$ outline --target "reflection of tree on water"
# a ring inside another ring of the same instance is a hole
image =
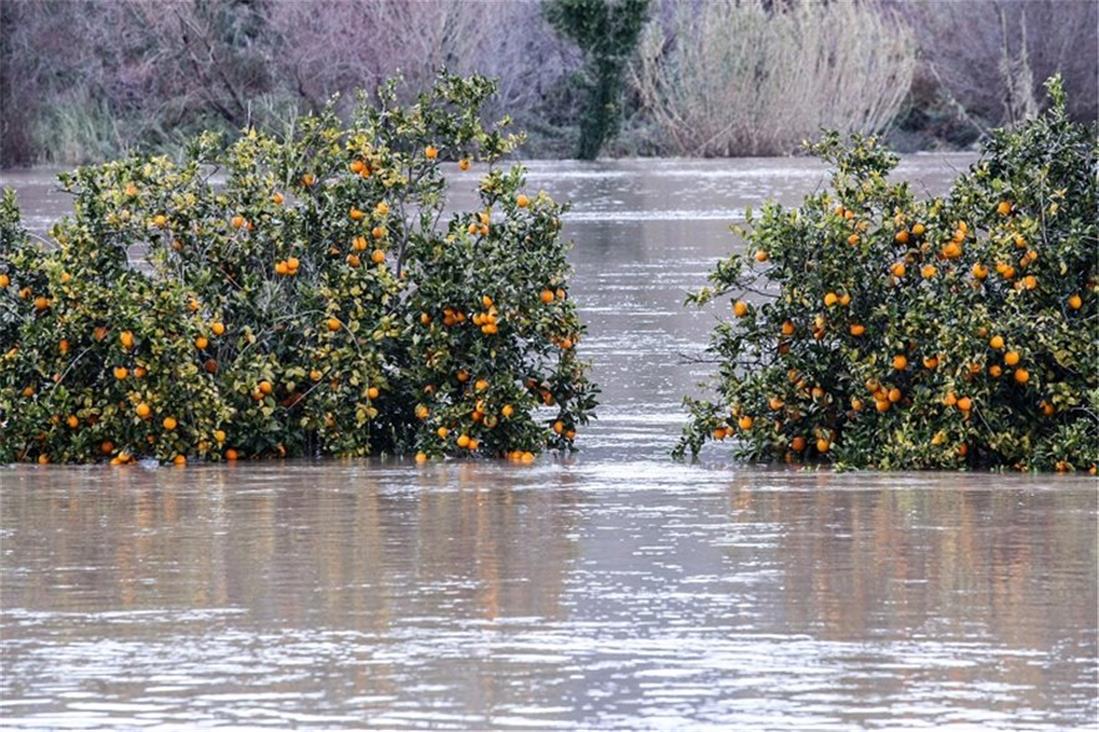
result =
[[[729,489],[729,515],[734,525],[770,525],[776,541],[766,560],[777,576],[769,591],[782,597],[756,599],[763,609],[782,608],[782,615],[760,612],[754,619],[762,632],[806,633],[819,640],[860,643],[897,643],[976,644],[993,648],[1040,650],[1049,655],[1037,663],[1026,654],[1004,654],[993,671],[1005,682],[1024,685],[1034,697],[1049,683],[1047,661],[1066,653],[1075,658],[1080,628],[1093,627],[1096,614],[1095,576],[1097,563],[1094,530],[1096,495],[1089,491],[1062,492],[1029,478],[1005,478],[1002,485],[991,485],[988,476],[847,477],[821,474],[797,477],[792,490],[770,490],[758,475],[740,480]],[[949,674],[960,682],[987,678],[990,670],[962,662]],[[897,691],[927,670],[921,667],[911,671],[891,670]],[[731,560],[741,564],[748,554],[758,562],[759,549],[728,548]],[[911,481],[912,489],[889,485],[890,480]],[[1041,707],[1039,697],[1018,702]],[[1097,653],[1093,634],[1087,656]],[[1090,588],[1088,598],[1079,597],[1080,587]]]

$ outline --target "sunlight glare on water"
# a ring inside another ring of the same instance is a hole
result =
[[[699,355],[718,310],[684,310],[684,293],[703,284],[709,267],[738,244],[727,226],[767,196],[791,203],[825,183],[825,169],[809,160],[532,163],[529,186],[575,202],[564,231],[576,243],[572,289],[590,327],[581,347],[604,391],[598,420],[581,434],[579,454],[526,467],[489,462],[416,465],[398,461],[272,462],[170,469],[39,466],[0,467],[0,724],[16,728],[298,727],[828,729],[913,727],[1031,729],[1088,728],[1096,723],[1096,485],[1080,477],[947,474],[841,474],[735,465],[717,448],[692,466],[667,459],[684,417],[679,403],[712,368],[683,362],[682,354]],[[0,174],[0,185],[14,185],[39,232],[67,205],[41,172]],[[969,157],[921,156],[905,160],[903,174],[917,179],[916,190],[939,192]],[[457,194],[455,206],[473,206],[469,193]]]

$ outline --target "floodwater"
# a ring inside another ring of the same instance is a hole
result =
[[[703,284],[707,268],[738,244],[727,227],[767,196],[791,202],[824,183],[825,170],[807,160],[532,163],[531,186],[574,201],[565,232],[576,241],[574,293],[591,330],[581,346],[604,390],[598,421],[581,434],[579,455],[534,464],[325,461],[172,468],[0,467],[0,725],[21,728],[158,729],[205,727],[383,728],[1048,729],[1094,728],[1097,723],[1097,489],[1085,477],[951,474],[841,474],[737,465],[713,447],[699,464],[673,463],[667,457],[684,417],[678,403],[709,370],[682,357],[701,352],[715,313],[683,310],[684,291]],[[67,205],[44,173],[0,173],[0,185],[15,185],[38,231]],[[902,172],[935,193],[970,160],[959,155],[907,158]]]

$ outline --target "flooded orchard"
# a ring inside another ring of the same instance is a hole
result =
[[[700,286],[714,261],[738,245],[727,226],[768,196],[792,203],[824,184],[825,168],[806,160],[769,160],[534,163],[530,185],[572,202],[565,233],[575,241],[573,290],[590,330],[580,346],[603,390],[599,419],[580,434],[578,455],[525,466],[488,462],[335,461],[246,463],[161,469],[41,466],[0,467],[1,702],[4,725],[29,728],[280,727],[599,727],[783,728],[918,727],[1064,729],[1096,723],[1097,485],[1085,477],[972,474],[837,474],[738,465],[712,446],[697,465],[667,459],[684,417],[679,403],[713,367],[684,360],[700,353],[717,312],[683,309],[684,291]],[[16,187],[32,228],[42,231],[68,204],[47,173],[0,173],[0,184]],[[969,158],[921,156],[905,160],[901,174],[938,193]]]

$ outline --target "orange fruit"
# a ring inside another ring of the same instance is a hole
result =
[[[163,429],[170,431],[174,430],[177,426],[177,421],[174,417],[168,416],[163,419],[162,423]]]
[[[74,415],[69,415],[66,420],[66,424],[73,429],[77,428],[79,425],[79,419]]]
[[[371,233],[372,237],[376,240],[379,240],[385,238],[387,231],[386,227],[378,225],[372,228]]]
[[[382,201],[375,205],[375,214],[379,216],[384,216],[388,214],[389,210],[389,207],[386,201]]]
[[[925,231],[925,226],[921,223],[916,223],[912,228],[912,234],[916,236],[922,236]]]
[[[756,261],[761,263],[768,261],[769,257],[769,253],[765,250],[761,249],[755,252],[754,257]]]
[[[120,366],[113,368],[113,373],[114,377],[118,380],[123,380],[127,378],[129,374],[129,372],[127,368]]]
[[[421,464],[428,462],[428,456],[423,452],[416,452],[414,459],[416,463]]]
[[[769,407],[773,411],[777,411],[782,410],[785,404],[783,400],[776,396],[770,398],[768,403]]]
[[[864,334],[866,329],[864,325],[856,323],[850,326],[849,331],[852,336],[858,337]]]
[[[219,322],[215,322],[211,324],[211,331],[214,335],[219,336],[223,335],[225,331],[225,327],[223,323]]]
[[[186,464],[187,460],[186,456],[182,454],[177,454],[173,459],[173,464],[177,466],[182,466]]]
[[[134,337],[131,331],[124,331],[120,334],[119,339],[120,345],[125,349],[133,348],[134,342]]]
[[[895,388],[890,389],[887,395],[888,400],[893,403],[896,403],[902,400],[903,394],[899,388],[893,387]]]
[[[525,208],[529,205],[530,199],[524,194],[519,194],[516,198],[516,202],[517,206],[521,208]]]
[[[751,416],[745,415],[739,418],[738,422],[738,426],[743,430],[747,430],[751,429],[754,423],[754,419]]]
[[[543,304],[548,304],[553,302],[555,298],[554,292],[548,289],[543,289],[540,294],[540,299]]]
[[[311,187],[316,181],[315,176],[311,173],[304,173],[301,178],[301,182],[304,187]]]
[[[938,271],[934,265],[928,264],[921,267],[921,276],[925,279],[930,279],[934,277]]]
[[[326,322],[326,327],[330,332],[334,332],[340,330],[342,326],[341,322],[335,318],[329,318]]]
[[[509,404],[506,405],[505,404],[501,410],[502,417],[509,418],[514,414],[514,408]]]
[[[463,158],[458,161],[458,166],[461,171],[467,171],[470,167],[471,163],[468,158]]]
[[[1083,302],[1081,296],[1075,293],[1070,295],[1067,301],[1068,307],[1073,310],[1079,310],[1082,306]]]
[[[276,191],[271,197],[272,202],[276,205],[280,205],[284,202],[284,198],[282,194]]]
[[[1024,368],[1019,368],[1015,370],[1014,377],[1015,381],[1020,384],[1025,384],[1029,381],[1030,377],[1029,372]]]
[[[901,371],[906,369],[908,364],[906,356],[902,354],[896,354],[892,360],[892,366],[894,370]]]
[[[1005,353],[1003,359],[1005,364],[1009,366],[1014,366],[1019,363],[1020,359],[1020,354],[1015,351],[1009,351]]]
[[[201,350],[205,350],[208,345],[208,339],[203,336],[199,336],[195,338],[194,343],[197,349]]]
[[[972,407],[972,400],[968,397],[962,397],[957,400],[956,405],[958,409],[964,412],[970,411]]]
[[[289,274],[289,269],[285,261],[278,261],[275,265],[275,273],[281,276],[285,276]]]
[[[939,364],[939,360],[937,356],[929,356],[923,358],[922,362],[925,369],[934,370]]]
[[[360,221],[365,217],[365,213],[355,207],[351,207],[349,211],[349,218],[354,221]]]
[[[214,434],[214,438],[219,444],[224,442],[226,439],[226,434],[224,431],[219,429],[220,430],[215,430]]]
[[[734,303],[732,307],[734,315],[741,318],[746,317],[749,312],[749,305],[743,301],[739,300]]]
[[[438,150],[434,145],[429,145],[425,148],[424,153],[425,157],[430,160],[435,160],[438,156]]]
[[[244,217],[238,214],[233,216],[230,221],[232,227],[236,229],[240,229],[245,225],[245,221]]]
[[[436,431],[437,436],[441,439],[446,439],[449,433],[449,429],[441,425]]]
[[[847,239],[847,243],[852,246],[855,246],[859,243],[860,239],[857,234],[851,234]]]
[[[372,252],[371,259],[374,264],[381,264],[385,262],[386,258],[386,253],[380,249],[376,249]]]
[[[997,213],[1002,216],[1006,216],[1010,214],[1012,210],[1012,202],[1004,200],[1000,202],[997,206]]]
[[[151,409],[149,405],[143,402],[140,403],[135,406],[135,412],[140,418],[144,419],[149,417],[151,413]]]
[[[457,446],[461,448],[465,448],[469,446],[471,439],[467,434],[461,434],[456,441]]]
[[[821,437],[816,442],[816,447],[819,453],[826,453],[829,451],[831,443],[828,439]]]
[[[379,388],[372,386],[367,389],[367,394],[368,398],[373,400],[378,398],[380,394]]]
[[[230,448],[225,451],[224,455],[227,461],[232,461],[237,460],[239,456],[238,451],[232,448]]]
[[[785,336],[789,336],[794,334],[795,330],[795,325],[789,321],[785,321],[781,327],[781,333]]]
[[[349,165],[349,170],[353,173],[357,174],[361,174],[366,167],[364,163],[360,160],[353,160]]]
[[[902,229],[895,234],[895,242],[899,244],[907,244],[909,239],[909,235],[908,231]]]
[[[263,380],[265,381],[260,381],[257,387],[260,392],[264,395],[270,395],[274,389],[272,385],[269,381]]]
[[[353,254],[349,254],[346,258],[346,262],[349,267],[354,268],[358,268],[361,264],[361,260],[357,255]]]
[[[790,445],[791,449],[797,452],[803,452],[806,446],[806,441],[804,437],[800,436],[796,436],[791,440]]]
[[[906,272],[906,268],[905,264],[901,262],[898,262],[893,265],[890,270],[894,277],[901,278],[905,276]]]
[[[1003,337],[999,335],[994,335],[989,341],[989,347],[995,350],[1002,350],[1005,346]]]
[[[824,295],[823,301],[825,306],[830,307],[834,305],[838,302],[838,296],[833,292],[829,292]]]

